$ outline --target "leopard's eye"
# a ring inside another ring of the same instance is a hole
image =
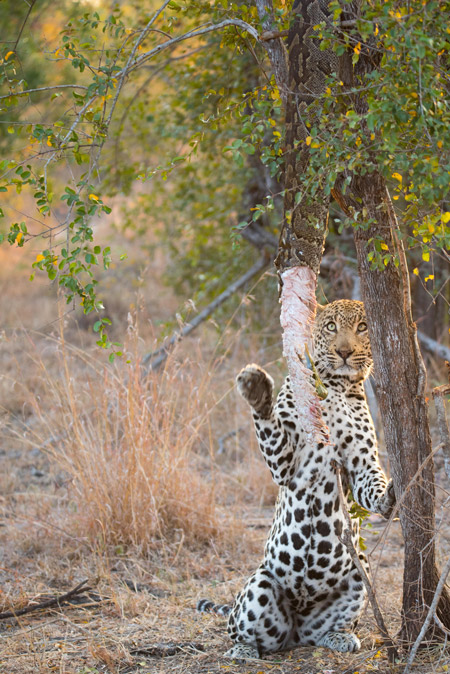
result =
[[[359,332],[363,332],[367,330],[367,324],[364,322],[360,322],[357,328],[358,333]]]
[[[335,322],[329,322],[326,326],[327,330],[331,332],[336,332],[337,327]]]

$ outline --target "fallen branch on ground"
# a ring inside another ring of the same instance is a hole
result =
[[[204,652],[205,648],[204,644],[196,642],[170,642],[166,643],[160,643],[145,645],[135,648],[130,649],[130,655],[142,655],[150,657],[161,657],[161,658],[175,655],[181,652],[195,653],[198,652]]]
[[[59,596],[34,604],[32,604],[24,608],[4,612],[0,614],[0,620],[10,618],[14,618],[49,607],[58,606],[69,601],[73,597],[91,589],[91,588],[86,585],[89,580],[85,579],[73,589]]]
[[[341,466],[334,460],[334,467],[338,484],[339,498],[346,522],[347,527],[344,530],[341,539],[344,544],[347,548],[356,567],[361,576],[367,592],[377,624],[387,650],[389,661],[393,663],[398,659],[398,651],[389,633],[385,624],[384,619],[378,604],[375,593],[369,578],[359,558],[358,553],[353,544],[352,537],[352,524],[343,490],[341,475]]]

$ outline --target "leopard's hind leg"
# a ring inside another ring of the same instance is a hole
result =
[[[224,656],[238,660],[245,660],[251,657],[259,657],[264,653],[275,652],[283,649],[291,641],[291,637],[294,630],[294,619],[291,608],[284,591],[272,573],[264,567],[260,567],[249,579],[244,588],[237,597],[229,617],[228,628],[229,635],[235,644]]]
[[[353,652],[359,650],[360,642],[357,636],[350,630],[355,629],[357,622],[366,600],[366,592],[360,575],[354,564],[347,577],[335,587],[329,598],[312,608],[298,632],[298,639],[301,644],[310,645],[325,646],[333,650],[341,652]]]

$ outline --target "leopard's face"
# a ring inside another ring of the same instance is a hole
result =
[[[372,358],[363,302],[351,300],[338,300],[318,309],[314,330],[314,361],[319,371],[323,374],[333,374],[349,376],[353,380],[360,380],[368,377],[372,367]]]

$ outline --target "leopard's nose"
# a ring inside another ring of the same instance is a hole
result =
[[[340,349],[336,349],[336,353],[343,359],[344,363],[345,363],[348,357],[352,354],[353,354],[354,350],[342,348]]]

